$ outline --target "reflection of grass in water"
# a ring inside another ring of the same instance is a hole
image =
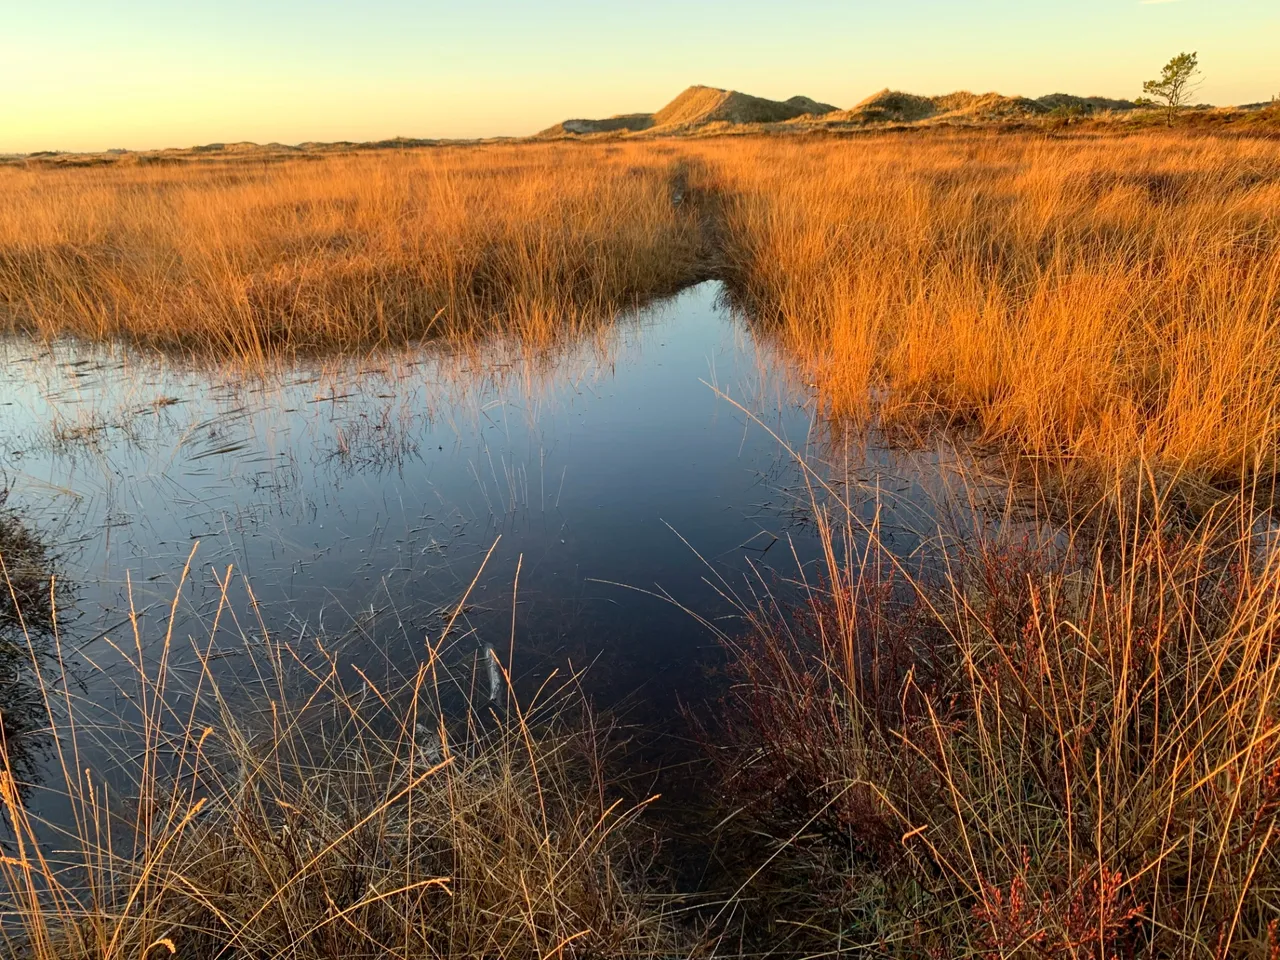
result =
[[[0,490],[0,756],[16,781],[19,792],[25,793],[33,778],[42,743],[45,710],[37,675],[46,652],[47,640],[54,623],[54,595],[53,562],[46,544],[6,505],[8,490]]]
[[[0,489],[0,560],[3,564],[4,581],[0,596],[0,629],[8,630],[25,626],[30,630],[43,632],[51,628],[53,612],[50,591],[52,562],[48,547],[23,523],[18,515],[7,506],[8,489]]]
[[[210,355],[191,357],[73,341],[56,344],[48,354],[11,368],[11,383],[30,388],[36,412],[15,418],[15,441],[60,455],[97,451],[121,439],[138,446],[180,438],[185,445],[197,433],[215,440],[235,423],[266,410],[309,408],[335,423],[331,452],[341,461],[396,462],[411,454],[416,442],[409,434],[422,425],[465,409],[479,419],[478,407],[495,398],[516,398],[541,407],[549,397],[581,383],[608,377],[649,321],[643,311],[626,310],[617,324],[572,332],[549,343],[536,343],[508,333],[448,343],[378,349],[353,355],[306,358],[278,355],[249,366],[240,358]],[[0,342],[0,358],[13,351],[19,341]]]
[[[644,348],[658,319],[654,311],[638,311],[591,335],[565,337],[547,349],[498,335],[463,345],[381,350],[360,356],[286,361],[282,356],[255,370],[236,362],[178,357],[117,346],[65,342],[27,367],[24,403],[3,413],[15,442],[66,471],[68,490],[87,494],[86,480],[69,474],[81,463],[135,478],[166,474],[176,461],[221,471],[238,462],[253,466],[226,470],[228,485],[246,483],[250,496],[272,489],[299,493],[299,471],[324,483],[337,483],[352,475],[399,471],[437,449],[456,451],[454,440],[484,439],[484,427],[498,420],[541,434],[547,420],[559,417],[579,391],[594,391]],[[551,477],[537,451],[527,463],[506,463],[496,450],[481,449],[471,471],[491,513],[502,516],[519,505],[554,503],[564,474],[559,466]],[[103,484],[93,505],[106,518],[137,516],[129,485]],[[276,459],[269,471],[261,467],[266,455]]]
[[[51,716],[75,838],[42,847],[47,828],[15,802],[10,772],[0,776],[0,796],[18,842],[3,862],[10,924],[3,928],[10,950],[42,960],[161,956],[652,957],[676,954],[681,947],[662,901],[645,885],[635,851],[637,808],[612,798],[602,772],[603,736],[578,698],[576,680],[506,713],[487,706],[488,678],[473,699],[468,681],[453,679],[440,658],[449,626],[405,682],[373,682],[321,641],[303,651],[269,637],[243,635],[241,680],[231,680],[217,667],[219,627],[235,617],[226,601],[229,574],[209,638],[191,640],[193,676],[179,666],[178,637],[166,636],[160,658],[143,663],[132,640],[116,648],[136,669],[123,689],[133,710],[102,725],[102,708],[77,702],[66,683],[50,683]],[[120,744],[106,768],[85,770],[96,732]],[[458,714],[441,708],[447,701],[466,705]]]

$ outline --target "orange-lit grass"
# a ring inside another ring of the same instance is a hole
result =
[[[610,144],[518,144],[350,154],[279,162],[0,170],[0,304],[9,324],[49,336],[123,337],[253,361],[291,350],[359,350],[439,335],[462,339],[501,330],[544,344],[719,269],[754,316],[806,364],[833,414],[877,415],[902,424],[958,422],[1042,465],[1132,470],[1139,459],[1186,490],[1274,471],[1280,387],[1280,145],[1275,140],[1149,132],[1125,138],[977,134],[818,140],[797,137]]]
[[[1092,524],[1024,535],[1010,530],[966,542],[937,576],[923,578],[891,557],[872,529],[858,528],[838,506],[819,511],[827,562],[796,617],[782,617],[762,603],[745,639],[727,641],[737,683],[713,745],[725,775],[728,805],[749,836],[766,836],[769,861],[743,885],[748,902],[768,903],[798,952],[873,950],[884,956],[1077,957],[1270,957],[1280,948],[1275,906],[1280,893],[1280,555],[1255,531],[1249,497],[1238,498],[1192,528],[1179,529],[1154,490],[1121,503],[1104,536]]]
[[[468,336],[502,330],[546,342],[690,282],[695,270],[697,224],[671,200],[678,172],[669,156],[636,150],[580,151],[570,146],[498,147],[361,154],[280,163],[101,167],[71,171],[7,168],[0,172],[0,304],[9,324],[47,336],[115,337],[255,361],[282,350],[354,350],[436,336]]]
[[[762,141],[699,145],[705,184],[724,200],[723,267],[750,310],[806,363],[833,413],[865,416],[871,411],[896,422],[958,421],[1034,460],[1099,469],[1144,460],[1163,476],[1202,484],[1275,471],[1280,394],[1280,142],[1152,134],[1124,139],[1048,139],[1022,136],[908,137],[821,143]]]

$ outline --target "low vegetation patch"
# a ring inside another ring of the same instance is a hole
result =
[[[42,663],[47,654],[47,638],[54,625],[55,594],[63,592],[56,578],[54,552],[38,532],[27,524],[18,512],[8,506],[8,488],[0,489],[0,757],[19,782],[21,791],[35,774],[37,763],[48,745],[39,676],[33,664]]]
[[[9,488],[0,488],[0,633],[4,637],[27,626],[36,632],[47,629],[52,620],[50,581],[53,571],[53,560],[49,546],[25,523],[20,515],[8,506]]]

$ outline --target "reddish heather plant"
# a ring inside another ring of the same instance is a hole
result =
[[[1032,892],[1026,876],[1030,860],[1024,855],[1023,868],[1008,885],[1007,891],[983,882],[980,901],[971,910],[977,927],[972,938],[984,960],[1009,960],[1014,957],[1043,958],[1047,960],[1077,960],[1088,957],[1104,960],[1134,955],[1133,939],[1143,910],[1131,902],[1123,876],[1104,867],[1099,870],[1085,869],[1068,883],[1064,893]]]

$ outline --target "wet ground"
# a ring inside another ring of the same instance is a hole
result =
[[[299,365],[285,373],[252,378],[99,347],[8,342],[0,391],[0,449],[9,504],[57,555],[61,634],[85,696],[115,710],[121,695],[112,680],[132,669],[112,639],[132,641],[129,607],[141,612],[143,648],[154,657],[169,626],[179,641],[207,636],[228,567],[232,572],[231,607],[220,628],[244,644],[264,630],[298,640],[344,635],[343,653],[365,670],[386,676],[415,661],[465,595],[449,649],[463,662],[491,643],[507,660],[515,595],[515,677],[528,685],[554,668],[585,667],[588,692],[643,724],[661,727],[686,702],[715,693],[717,644],[705,620],[733,633],[734,601],[765,585],[785,591],[817,554],[808,487],[794,454],[806,455],[822,474],[854,481],[867,519],[878,509],[885,540],[905,557],[919,546],[940,481],[936,455],[832,442],[797,371],[718,302],[719,286],[708,283],[611,327],[593,339],[532,357],[501,343],[468,355],[424,354]],[[196,548],[172,625],[168,612],[192,547]]]

